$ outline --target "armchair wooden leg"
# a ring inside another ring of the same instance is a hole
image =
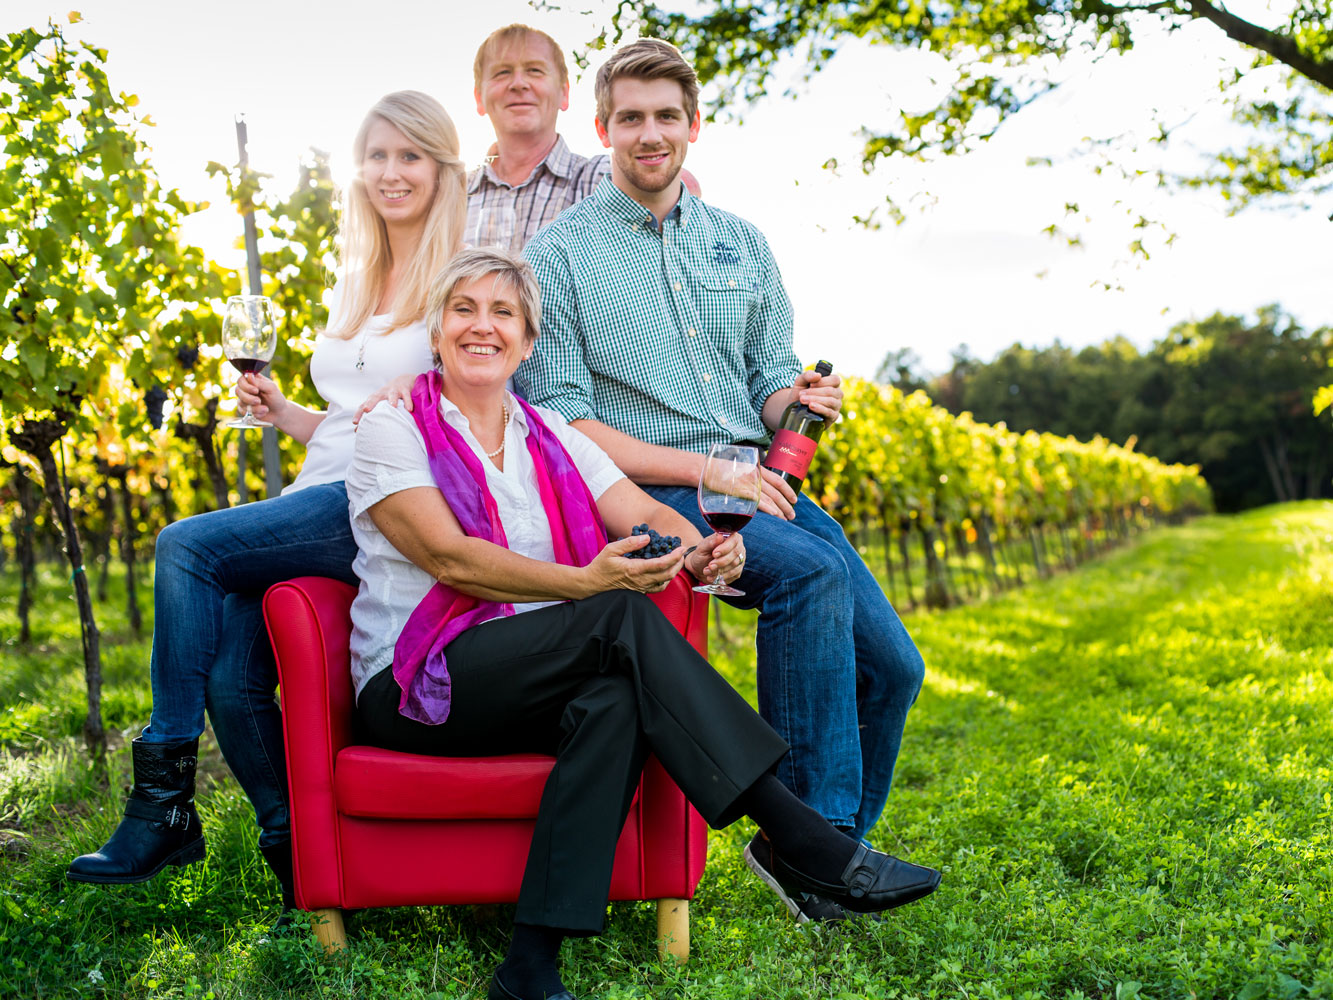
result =
[[[688,960],[690,944],[689,935],[689,900],[674,898],[664,898],[657,901],[657,942],[660,957],[673,956],[678,963],[683,964]]]
[[[314,934],[327,954],[344,949],[347,943],[345,928],[341,910],[336,908],[312,910]]]

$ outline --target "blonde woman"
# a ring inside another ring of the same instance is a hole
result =
[[[135,782],[119,827],[100,851],[76,858],[66,874],[73,881],[100,883],[145,881],[166,867],[202,859],[205,844],[193,800],[198,740],[207,710],[224,755],[255,807],[261,851],[282,884],[284,912],[293,906],[285,763],[273,658],[262,618],[261,597],[271,583],[309,573],[355,582],[352,564],[355,553],[343,480],[353,449],[353,413],[372,391],[398,376],[432,367],[424,318],[430,282],[460,247],[466,214],[465,174],[454,124],[439,102],[417,91],[387,94],[365,116],[354,142],[355,175],[346,190],[341,278],[332,293],[328,328],[318,341],[311,362],[311,379],[329,408],[316,412],[287,400],[275,381],[261,375],[244,375],[237,387],[238,401],[308,447],[296,481],[277,498],[189,518],[169,526],[157,537],[154,635],[151,665],[153,707],[150,723],[132,744]]]

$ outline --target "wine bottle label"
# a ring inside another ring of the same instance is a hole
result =
[[[763,464],[774,470],[787,473],[800,479],[804,479],[816,451],[817,444],[806,436],[787,429],[780,429],[776,432]]]

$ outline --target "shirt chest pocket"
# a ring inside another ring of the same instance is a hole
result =
[[[730,343],[746,330],[759,299],[758,273],[754,268],[736,267],[700,276],[698,280],[699,293],[697,297],[699,320],[706,335],[716,342],[723,344]]]

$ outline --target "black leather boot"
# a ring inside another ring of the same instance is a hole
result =
[[[138,738],[131,743],[135,784],[126,805],[123,818],[113,835],[99,851],[73,859],[66,878],[79,882],[116,884],[146,881],[168,865],[180,866],[203,859],[206,851],[200,821],[194,805],[194,795],[198,740],[177,744],[149,744]]]
[[[270,929],[270,934],[284,931],[291,925],[296,907],[294,892],[294,877],[290,840],[279,843],[260,847],[261,854],[280,883],[282,895],[282,910],[276,923]]]

